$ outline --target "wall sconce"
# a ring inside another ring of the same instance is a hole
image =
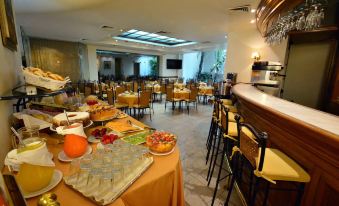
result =
[[[255,60],[255,61],[259,61],[260,60],[260,56],[259,52],[255,52],[257,51],[253,52],[252,53],[251,58]]]

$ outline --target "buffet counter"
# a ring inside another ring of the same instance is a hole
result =
[[[233,94],[238,98],[238,111],[244,117],[245,121],[255,126],[258,130],[267,132],[269,136],[268,141],[270,147],[277,148],[281,150],[301,165],[311,175],[311,181],[306,185],[302,205],[335,205],[339,200],[339,157],[338,153],[339,149],[339,117],[297,104],[266,94],[249,84],[237,84],[232,89]],[[292,202],[287,196],[275,191],[270,196],[270,202],[273,206],[279,203],[285,204],[288,199]]]
[[[153,162],[149,168],[124,192],[112,203],[108,205],[112,206],[139,205],[161,205],[184,206],[183,181],[179,147],[177,145],[172,153],[164,156],[159,156],[153,155]],[[59,203],[66,206],[70,205],[93,206],[97,204],[65,184],[63,180],[55,187],[48,192],[56,193]],[[58,158],[58,153],[63,150],[63,145],[62,143],[63,137],[57,134],[48,135],[44,134],[40,134],[41,137],[46,138],[49,151],[53,154],[53,159],[56,165],[56,169],[60,170],[64,175],[70,170],[70,163],[61,162]],[[133,124],[143,128],[149,127],[129,116],[127,118],[114,120],[118,122],[123,121],[130,120]],[[26,199],[28,206],[36,206],[40,195],[32,198]],[[96,143],[91,145],[94,152],[96,149]],[[89,130],[85,130],[88,136]],[[8,172],[7,167],[3,171]]]

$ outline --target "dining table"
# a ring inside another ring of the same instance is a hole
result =
[[[174,95],[174,99],[176,99],[182,101],[189,99],[189,96],[191,91],[189,89],[185,88],[181,89],[174,89],[173,93]]]
[[[171,154],[160,156],[153,155],[153,162],[149,168],[113,202],[107,205],[112,206],[143,206],[155,205],[168,206],[184,206],[183,180],[183,176],[181,164],[179,147],[177,145]],[[65,184],[63,179],[58,185],[48,192],[56,193],[58,202],[63,206],[79,205],[84,206],[93,206],[97,204],[84,196],[80,193]],[[58,160],[58,153],[63,150],[62,136],[55,134],[48,135],[46,134],[41,134],[47,141],[48,150],[52,153],[56,168],[64,174],[68,172],[70,167],[70,163],[66,163]],[[150,128],[146,125],[129,116],[125,117],[127,118],[111,120],[114,121],[130,121],[141,128],[147,129]],[[39,195],[28,199],[26,199],[28,206],[36,206],[39,198]],[[97,143],[92,143],[93,152],[97,151],[96,150]],[[85,133],[88,133],[87,128]]]
[[[129,105],[129,109],[130,108],[134,107],[132,106],[138,103],[138,93],[134,93],[135,92],[131,93],[122,93],[117,96],[117,101],[120,103],[125,103]]]

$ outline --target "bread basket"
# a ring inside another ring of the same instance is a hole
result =
[[[69,77],[66,77],[64,81],[56,80],[46,77],[39,76],[32,73],[25,69],[23,69],[23,73],[25,78],[26,83],[32,85],[45,88],[50,90],[55,91],[63,88],[66,84],[66,83],[70,82],[70,81]]]

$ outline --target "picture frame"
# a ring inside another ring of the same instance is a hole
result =
[[[103,68],[104,70],[109,69],[113,68],[112,67],[112,62],[110,61],[103,61]]]
[[[14,16],[12,6],[12,1],[10,0],[0,0],[0,25],[2,40],[4,46],[9,49],[13,51],[17,51],[17,41],[15,24],[14,20]]]

